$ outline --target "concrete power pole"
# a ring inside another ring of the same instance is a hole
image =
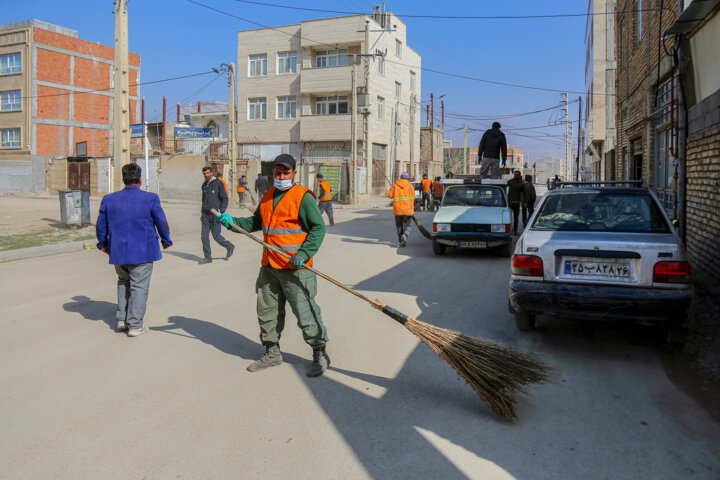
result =
[[[356,127],[357,103],[356,68],[356,61],[353,61],[353,64],[351,72],[351,109],[351,150],[349,182],[350,192],[350,203],[353,204],[357,203],[357,183],[356,179],[357,167],[357,152]]]
[[[465,124],[463,125],[464,133],[464,145],[463,156],[464,170],[464,174],[468,174],[469,166],[468,150],[467,145],[467,125]]]
[[[414,172],[414,161],[415,147],[414,143],[415,119],[415,111],[416,97],[414,93],[412,93],[410,103],[409,133],[409,144],[410,152],[409,165],[408,172]]]
[[[129,162],[130,130],[129,96],[128,57],[128,29],[127,0],[114,0],[115,23],[114,74],[113,105],[113,159],[114,167],[121,167]],[[148,172],[144,172],[144,180],[148,180]],[[114,190],[114,182],[111,180],[111,191]]]
[[[236,151],[236,133],[235,84],[235,65],[232,61],[228,67],[229,103],[228,107],[229,113],[228,150],[229,165],[223,165],[223,176],[228,179],[230,190],[231,188],[233,199],[237,196],[237,188],[233,188],[239,177],[239,172],[237,172]],[[228,170],[234,171],[234,177],[230,179]]]
[[[371,194],[373,186],[372,181],[374,168],[378,168],[373,163],[369,149],[369,119],[367,113],[363,113],[363,164],[367,169],[368,194]],[[365,98],[369,100],[369,34],[369,20],[366,19],[364,37],[364,50],[365,50],[363,58],[364,90]]]
[[[569,176],[568,168],[569,166],[569,153],[568,142],[569,112],[568,97],[568,93],[565,93],[565,121],[564,119],[565,127],[565,131],[564,144],[565,148],[564,157],[564,165],[565,177]],[[566,182],[569,178],[565,178]]]

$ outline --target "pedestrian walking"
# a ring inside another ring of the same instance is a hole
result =
[[[517,235],[518,220],[520,213],[520,206],[523,202],[524,194],[524,188],[520,170],[515,170],[512,179],[508,180],[507,184],[508,186],[508,203],[513,213],[513,225],[512,234]]]
[[[421,182],[422,192],[422,205],[424,210],[430,210],[432,203],[432,184],[433,182],[429,179],[427,174],[423,174]]]
[[[244,202],[244,196],[246,191],[247,185],[247,179],[246,175],[242,175],[238,180],[237,189],[239,204],[241,206]]]
[[[501,126],[499,122],[494,122],[491,129],[487,130],[482,137],[478,149],[478,155],[482,160],[480,174],[481,179],[488,177],[488,172],[490,172],[490,178],[496,179],[500,178],[499,163],[502,158],[502,167],[505,167],[507,160],[507,144],[505,135],[500,130]]]
[[[163,249],[172,246],[169,226],[159,198],[157,194],[140,190],[142,169],[138,164],[130,163],[122,167],[122,179],[125,186],[123,190],[106,195],[102,199],[96,225],[97,248],[109,255],[109,263],[115,266],[117,277],[117,303],[116,318],[118,331],[127,331],[127,336],[134,337],[147,333],[148,329],[144,321],[151,277],[154,262],[161,259],[162,255],[158,241],[159,234]]]
[[[555,175],[555,176],[550,185],[551,189],[555,189],[560,188],[560,187],[562,183],[558,175]]]
[[[216,176],[222,183],[225,189],[226,194],[228,198],[230,197],[229,193],[229,189],[227,183],[223,177],[223,175],[222,171],[217,171]]]
[[[211,232],[215,241],[226,249],[226,254],[225,259],[229,259],[232,255],[234,251],[234,245],[221,235],[221,225],[211,212],[212,208],[224,213],[227,208],[229,200],[225,186],[217,177],[213,176],[213,171],[211,167],[207,166],[201,170],[205,179],[201,187],[202,191],[201,222],[201,238],[204,258],[197,263],[202,264],[212,263],[211,249],[209,237]]]
[[[410,232],[412,215],[414,215],[414,207],[415,191],[413,186],[409,181],[409,173],[403,172],[398,180],[391,187],[387,196],[393,200],[393,211],[399,242],[401,247],[405,247]]]
[[[327,214],[330,226],[334,226],[334,219],[332,203],[332,194],[330,182],[325,180],[322,174],[317,174],[316,177],[319,183],[318,206],[321,215],[324,211]]]
[[[525,182],[523,185],[523,205],[522,212],[523,222],[523,226],[526,227],[529,219],[533,215],[536,198],[536,193],[535,188],[532,181],[532,175],[525,175]]]
[[[254,188],[258,195],[258,199],[260,201],[269,188],[268,178],[263,175],[259,175],[256,180]]]
[[[258,320],[260,328],[260,340],[267,351],[246,369],[251,372],[259,371],[282,363],[283,359],[279,344],[285,321],[285,302],[289,303],[302,331],[304,340],[313,350],[313,360],[306,374],[309,378],[322,375],[331,363],[326,350],[328,338],[319,307],[314,300],[317,290],[317,279],[314,273],[301,266],[313,266],[313,257],[320,247],[326,231],[325,224],[311,191],[293,182],[296,174],[296,161],[290,154],[282,154],[274,159],[273,168],[274,185],[265,193],[252,217],[235,218],[227,214],[220,215],[220,221],[227,227],[231,221],[248,232],[263,230],[264,241],[279,248],[292,257],[289,259],[271,250],[263,249],[262,266],[256,283]]]

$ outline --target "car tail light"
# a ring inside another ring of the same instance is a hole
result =
[[[655,264],[653,274],[653,283],[688,283],[690,280],[690,267],[688,262],[663,261]]]
[[[512,274],[517,275],[543,277],[543,262],[540,257],[531,255],[514,255],[512,259]]]

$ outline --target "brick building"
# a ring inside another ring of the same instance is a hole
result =
[[[0,26],[0,93],[3,97],[0,112],[0,191],[45,192],[75,186],[102,190],[103,182],[99,180],[102,168],[96,158],[87,165],[72,165],[86,162],[71,158],[84,152],[76,150],[76,144],[84,144],[87,157],[112,157],[113,87],[114,48],[79,39],[77,31],[35,20]],[[138,84],[140,68],[140,55],[129,53],[130,113],[131,123],[137,122]],[[104,168],[108,169],[110,164],[108,159]]]

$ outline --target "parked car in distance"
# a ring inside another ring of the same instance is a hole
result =
[[[568,186],[550,191],[542,198],[526,229],[517,242],[512,260],[512,269],[509,290],[509,310],[514,314],[517,328],[521,330],[535,329],[538,316],[547,314],[584,319],[603,319],[662,325],[666,330],[668,343],[681,343],[684,339],[684,324],[692,292],[690,269],[684,248],[654,193],[645,187],[616,186],[619,182],[608,182],[615,186],[598,186],[574,182]]]
[[[484,180],[461,179],[457,180],[443,180],[446,184],[442,202],[433,219],[433,250],[436,255],[442,255],[448,247],[463,249],[481,249],[498,247],[502,256],[509,257],[511,253],[512,238],[510,225],[512,218],[506,195],[506,182],[502,180]]]

